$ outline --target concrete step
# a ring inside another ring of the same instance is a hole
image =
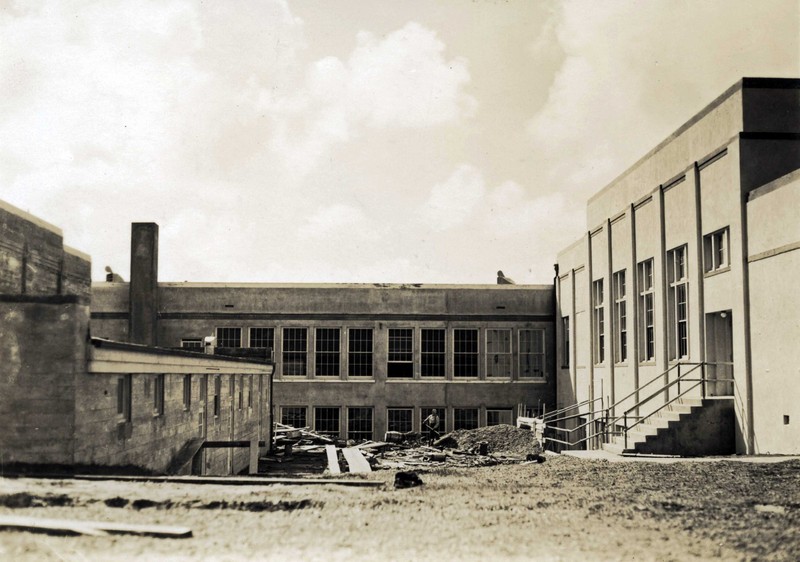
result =
[[[601,448],[606,451],[617,455],[621,455],[627,452],[633,452],[633,449],[625,449],[624,446],[616,443],[604,443]]]

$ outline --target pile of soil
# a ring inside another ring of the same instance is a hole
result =
[[[528,454],[535,454],[541,452],[540,444],[533,432],[528,429],[521,429],[511,425],[502,424],[469,430],[457,430],[445,436],[454,442],[457,449],[468,450],[478,449],[480,442],[488,443],[488,452],[492,454],[503,454],[513,456],[524,456]]]

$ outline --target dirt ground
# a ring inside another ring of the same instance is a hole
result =
[[[15,478],[0,478],[0,514],[191,527],[193,538],[169,539],[122,535],[103,537],[49,535],[0,529],[0,560],[484,560],[800,560],[800,460],[763,463],[724,460],[715,462],[615,462],[549,455],[546,462],[474,468],[418,470],[423,486],[401,489],[394,488],[395,471],[380,470],[364,477],[385,484],[375,488],[316,485],[227,486]]]

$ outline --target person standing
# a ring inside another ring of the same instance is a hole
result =
[[[432,445],[433,441],[439,434],[438,429],[440,422],[440,418],[436,409],[433,409],[431,413],[427,416],[423,422],[423,427],[427,429],[428,435],[428,439],[429,445]]]

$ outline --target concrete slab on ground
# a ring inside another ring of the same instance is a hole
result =
[[[686,462],[709,462],[728,461],[758,463],[774,463],[800,459],[800,456],[789,456],[775,455],[753,456],[738,455],[705,457],[688,457],[645,455],[618,455],[605,450],[590,450],[586,451],[563,451],[561,455],[594,460],[606,460],[610,462],[650,462],[663,463]]]

